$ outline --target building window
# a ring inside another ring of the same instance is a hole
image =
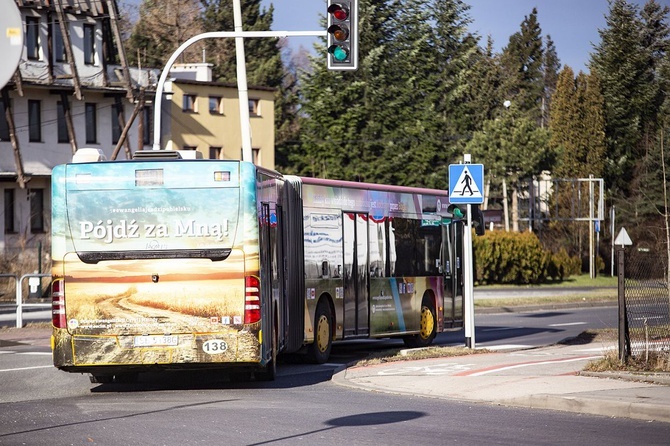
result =
[[[94,65],[95,63],[95,26],[91,24],[84,24],[83,31],[84,29],[84,60],[85,64]]]
[[[182,108],[184,112],[191,112],[196,113],[197,111],[196,102],[197,97],[196,95],[184,94],[183,97],[183,104]]]
[[[121,104],[113,103],[111,109],[112,144],[117,144],[120,139],[122,131],[123,130],[119,121],[119,116],[123,111],[123,105]]]
[[[54,58],[55,62],[67,62],[67,54],[65,48],[64,41],[62,33],[59,22],[55,22],[53,26],[54,46]]]
[[[86,103],[85,106],[86,137],[86,143],[97,144],[97,118],[96,103]]]
[[[250,116],[260,116],[260,112],[259,101],[258,99],[250,99],[248,100],[249,108],[249,112]]]
[[[252,148],[252,163],[256,165],[259,165],[259,163],[260,149],[256,148]],[[240,160],[244,160],[244,151],[245,150],[241,149],[240,156]]]
[[[40,56],[40,41],[39,34],[40,22],[39,18],[31,17],[26,17],[26,30],[25,37],[27,56],[29,60],[39,60]]]
[[[16,233],[15,222],[15,189],[4,189],[4,213],[5,233]]]
[[[42,142],[41,131],[41,101],[37,100],[29,100],[28,103],[29,136],[29,142]]]
[[[59,101],[57,103],[57,131],[58,143],[69,143],[69,136],[68,131],[65,114],[65,110],[63,102]]]
[[[197,150],[197,146],[188,145],[184,145],[182,149],[182,150],[187,151],[195,151]]]
[[[143,111],[144,115],[143,132],[143,145],[147,145],[151,143],[152,133],[152,127],[153,111],[151,107],[145,106]]]
[[[9,141],[10,139],[9,127],[8,122],[6,118],[6,111],[4,102],[0,98],[0,141]]]
[[[30,209],[30,223],[31,233],[44,233],[44,189],[29,189]]]
[[[209,159],[221,159],[222,147],[210,147],[209,150]]]
[[[209,99],[209,112],[212,114],[223,114],[223,102],[221,97],[217,96],[210,96]]]

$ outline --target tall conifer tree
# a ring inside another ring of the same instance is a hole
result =
[[[540,124],[542,113],[542,99],[544,95],[544,74],[543,70],[544,54],[540,25],[537,19],[537,9],[533,8],[531,14],[525,17],[521,25],[520,31],[510,36],[508,45],[503,49],[501,60],[505,75],[504,84],[506,99],[514,102],[520,111]]]
[[[609,14],[606,18],[606,28],[599,31],[601,40],[592,56],[590,64],[591,70],[600,78],[605,99],[605,113],[607,141],[607,163],[605,176],[608,187],[615,193],[620,192],[627,196],[630,192],[629,188],[634,172],[635,159],[639,158],[642,135],[642,121],[643,109],[648,106],[644,101],[645,80],[646,76],[645,53],[641,38],[642,25],[637,15],[637,7],[624,0],[614,0],[610,6]]]

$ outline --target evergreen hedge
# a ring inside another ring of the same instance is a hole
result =
[[[544,249],[536,235],[530,232],[514,233],[516,232],[492,231],[482,236],[473,238],[475,277],[479,284],[536,284],[552,280],[560,280],[571,275],[581,273],[581,260],[577,257],[570,257],[567,252],[563,249],[557,253],[552,253]]]

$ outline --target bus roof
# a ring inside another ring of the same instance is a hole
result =
[[[404,186],[391,185],[360,182],[327,179],[306,177],[298,177],[303,184],[309,184],[333,187],[342,187],[367,190],[384,191],[399,193],[419,194],[441,196],[449,197],[449,192],[445,190],[423,188]]]

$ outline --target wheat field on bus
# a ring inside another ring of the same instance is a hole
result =
[[[152,309],[165,310],[196,317],[229,316],[242,316],[244,308],[244,289],[234,283],[240,284],[239,280],[203,280],[198,282],[188,281],[165,282],[160,284],[146,283],[125,284],[115,283],[98,283],[95,288],[87,284],[69,285],[68,290],[67,310],[69,316],[83,320],[96,320],[114,318],[116,315],[102,309],[102,302],[118,302],[123,299],[133,304]]]
[[[240,284],[240,280],[202,280],[197,282],[167,282],[163,284],[135,284],[136,292],[127,297],[129,302],[146,307],[177,312],[182,314],[200,317],[223,316],[242,316],[244,309],[244,288]]]

